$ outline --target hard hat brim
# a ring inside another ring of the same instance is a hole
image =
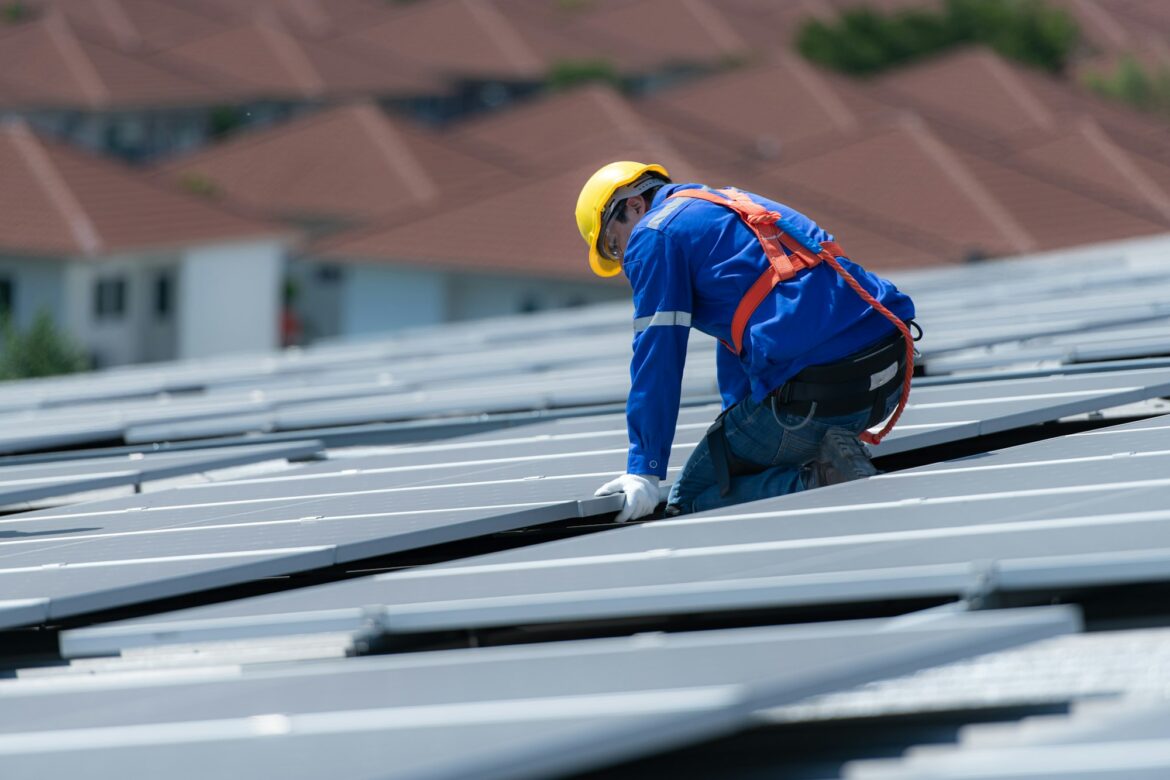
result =
[[[592,270],[597,276],[605,278],[611,278],[621,273],[621,262],[610,260],[600,255],[596,248],[591,248],[589,255],[589,264]]]

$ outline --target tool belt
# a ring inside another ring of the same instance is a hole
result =
[[[890,393],[902,383],[906,362],[906,356],[902,334],[897,331],[874,345],[837,362],[807,367],[770,394],[775,410],[797,415],[840,416],[870,408],[872,413],[865,427],[870,427],[885,417],[885,404]],[[921,332],[916,323],[911,320],[908,324]]]
[[[902,333],[897,330],[887,338],[844,359],[834,363],[807,367],[770,394],[769,400],[776,411],[809,417],[829,417],[850,414],[869,408],[871,412],[865,427],[870,427],[884,419],[887,399],[902,384],[906,361],[906,353]],[[705,435],[721,496],[730,493],[732,477],[760,472],[761,467],[735,457],[728,444],[724,426],[724,418],[730,407],[719,415]],[[921,330],[912,319],[908,324],[921,334]]]

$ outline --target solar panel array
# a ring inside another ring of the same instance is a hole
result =
[[[622,468],[628,439],[620,407],[628,390],[629,306],[608,306],[439,328],[367,343],[326,345],[273,357],[136,368],[0,388],[0,419],[7,421],[0,480],[0,628],[14,638],[33,628],[57,637],[59,656],[30,666],[0,651],[11,677],[0,681],[0,776],[146,777],[157,774],[310,777],[342,772],[358,777],[548,777],[618,765],[759,728],[833,720],[832,695],[893,701],[906,686],[848,691],[855,685],[956,661],[1081,630],[1074,607],[1010,609],[1003,606],[1170,582],[1170,416],[1151,416],[1170,389],[1168,269],[1101,247],[1117,271],[1107,277],[1057,259],[915,274],[900,281],[918,303],[925,369],[900,425],[874,454],[929,463],[857,482],[700,514],[598,530],[621,502],[591,491]],[[694,333],[669,480],[718,412],[710,339]],[[1011,767],[1010,752],[958,742],[949,753],[889,763],[841,762],[840,777],[941,777],[976,752],[992,772]],[[412,551],[439,551],[446,560],[354,578],[352,569]],[[1087,430],[1053,427],[1053,422],[1122,407],[1143,419]],[[1033,442],[948,460],[948,453],[1011,430]],[[580,528],[545,532],[545,543],[515,546],[536,528],[569,522]],[[252,598],[224,589],[262,582],[289,585]],[[297,588],[302,574],[341,581]],[[1073,703],[1082,695],[1070,684],[1056,698]],[[55,505],[12,511],[49,497]]]

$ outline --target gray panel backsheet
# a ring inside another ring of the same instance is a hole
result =
[[[353,748],[330,754],[330,773],[352,777],[521,777],[580,770],[657,751],[744,725],[754,710],[886,676],[1077,630],[1077,613],[1064,607],[1003,612],[651,636],[378,657],[286,666],[169,671],[150,675],[80,677],[0,682],[0,759],[7,779],[79,775],[96,778],[145,776],[165,764],[170,777],[205,777],[209,763],[175,760],[190,756],[193,743],[251,777],[317,777],[323,765],[312,757],[326,746]],[[341,744],[321,737],[352,736]]]

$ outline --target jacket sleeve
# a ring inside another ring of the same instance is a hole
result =
[[[665,476],[679,411],[681,384],[687,349],[692,309],[692,290],[688,263],[683,252],[667,235],[651,228],[634,231],[623,262],[623,268],[633,288],[634,322],[633,357],[631,363],[631,388],[627,402],[627,420],[630,442],[627,473]]]

